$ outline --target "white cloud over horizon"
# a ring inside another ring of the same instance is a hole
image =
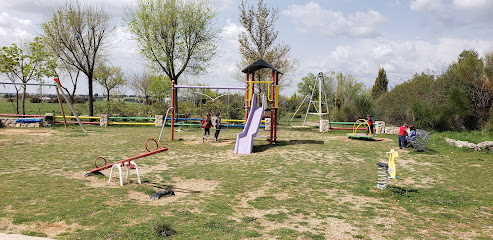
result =
[[[288,9],[281,11],[282,14],[289,17],[296,27],[297,31],[304,32],[315,31],[327,36],[334,36],[341,35],[355,37],[375,37],[381,35],[376,29],[377,24],[385,21],[387,19],[377,11],[371,10],[364,12],[357,11],[357,12],[345,16],[343,12],[325,9],[315,2],[310,1],[305,5],[299,5],[293,4],[288,6]]]
[[[312,59],[308,59],[304,61],[303,67],[308,69],[312,72],[317,72],[334,71],[352,75],[358,77],[368,87],[372,86],[378,72],[378,69],[383,67],[386,71],[391,85],[396,85],[411,78],[414,74],[423,72],[431,74],[440,74],[444,72],[446,67],[457,60],[460,53],[464,50],[474,49],[482,56],[484,53],[493,49],[493,40],[489,41],[485,40],[466,40],[446,38],[441,38],[435,43],[421,40],[403,41],[390,41],[383,39],[371,39],[363,41],[359,44],[347,45],[338,45],[326,55],[321,55]],[[392,76],[398,76],[394,80]]]
[[[33,27],[32,26],[32,21],[28,19],[23,19],[12,16],[5,12],[0,12],[0,39],[5,38],[5,39],[10,38],[15,40],[18,42],[27,41],[35,36],[29,32],[29,28]]]
[[[493,1],[487,0],[452,0],[454,1],[446,0],[414,0],[410,2],[410,9],[415,12],[426,13],[428,17],[437,19],[443,26],[466,26],[478,24],[493,23],[493,15],[490,13],[493,12]]]
[[[299,60],[300,66],[294,74],[294,82],[291,88],[284,89],[282,93],[288,95],[296,91],[297,83],[310,72],[315,73],[332,70],[355,76],[368,87],[372,86],[380,67],[385,67],[390,81],[390,86],[394,86],[410,78],[416,73],[426,72],[439,74],[466,49],[475,49],[482,57],[485,52],[493,50],[493,29],[489,29],[493,21],[493,1],[483,0],[426,0],[394,1],[390,3],[384,0],[369,1],[359,0],[332,2],[313,0],[305,2],[291,0],[287,1],[266,1],[267,6],[279,9],[279,17],[275,28],[279,31],[279,41],[290,45],[292,50],[291,55]],[[184,76],[184,80],[194,83],[202,83],[210,85],[222,85],[237,86],[242,84],[235,79],[241,70],[237,65],[240,60],[238,49],[238,34],[243,28],[238,20],[238,3],[233,0],[212,0],[213,7],[218,11],[217,25],[221,29],[217,55],[208,65],[207,72],[199,76]],[[39,26],[48,10],[57,8],[63,1],[55,0],[42,1],[26,0],[11,1],[0,0],[0,47],[29,40],[41,32]],[[126,8],[132,4],[133,0],[89,0],[102,5],[109,10],[116,28],[108,45],[107,51],[111,64],[121,66],[127,76],[139,71],[145,71],[146,60],[139,55],[139,46],[131,39],[131,35],[126,30],[122,19]],[[78,89],[78,93],[86,93],[85,80]]]

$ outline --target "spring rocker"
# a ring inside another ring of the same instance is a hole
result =
[[[389,158],[388,163],[385,163],[379,162],[375,164],[378,166],[378,178],[376,187],[382,190],[384,190],[389,184],[389,179],[396,179],[396,168],[395,159],[399,156],[398,152],[393,149],[392,149],[388,152],[385,154],[389,154]]]
[[[365,119],[358,119],[354,124],[352,129],[352,133],[345,134],[351,139],[358,139],[369,140],[373,140],[376,136],[377,135],[373,134],[373,129],[370,129],[370,127],[368,123]],[[368,132],[368,134],[364,133],[357,133],[358,129],[359,130],[361,129],[358,127],[362,126],[363,125]]]
[[[129,173],[130,169],[135,169],[137,174],[138,182],[141,185],[141,180],[138,167],[134,160],[142,158],[156,154],[168,150],[168,148],[166,147],[159,148],[157,141],[153,139],[147,139],[145,143],[145,149],[148,151],[145,153],[143,153],[136,156],[115,162],[108,164],[107,163],[105,158],[99,155],[94,161],[95,168],[88,173],[84,175],[86,177],[97,174],[101,174],[100,171],[111,168],[111,171],[109,177],[108,183],[110,184],[113,173],[114,167],[117,167],[119,171],[120,181],[120,185],[123,186],[122,167],[127,167],[126,179],[130,178],[129,177]],[[147,144],[150,140],[154,141],[156,145],[156,150],[150,151],[148,148]],[[104,159],[104,164],[102,167],[98,167],[97,163],[98,159]]]

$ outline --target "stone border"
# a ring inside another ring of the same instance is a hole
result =
[[[493,151],[493,141],[487,141],[476,144],[466,141],[454,140],[449,138],[445,138],[445,141],[450,144],[460,148],[464,147],[476,150],[477,151],[486,150]]]

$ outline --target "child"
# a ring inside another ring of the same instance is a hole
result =
[[[216,114],[217,119],[216,117],[215,124],[216,128],[215,135],[215,140],[218,141],[218,137],[221,129],[221,121],[220,114],[218,111]]]
[[[406,124],[408,123],[404,123],[401,127],[400,125],[399,132],[398,140],[399,142],[399,148],[402,149],[404,148],[405,149],[407,148],[405,142],[405,137],[407,134],[407,130],[406,130],[408,125]]]
[[[416,136],[416,128],[412,125],[409,126],[410,132],[408,136],[406,136],[405,141],[406,139],[406,143],[407,145],[407,141],[414,141],[414,140]]]
[[[367,135],[372,134],[370,135],[374,135],[373,128],[373,119],[372,119],[370,114],[368,114],[366,120],[369,126],[369,129],[367,131]]]
[[[202,141],[203,143],[205,139],[205,138],[209,136],[210,134],[210,128],[212,125],[211,118],[209,113],[205,116],[207,117],[203,119],[201,123],[202,124],[202,128],[204,128],[204,135]]]

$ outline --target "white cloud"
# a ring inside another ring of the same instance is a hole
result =
[[[493,23],[493,16],[491,13],[493,10],[493,1],[487,0],[414,0],[410,2],[410,9],[417,12],[427,13],[427,15],[440,21],[442,25],[447,27],[477,25],[486,25],[485,23]]]
[[[453,6],[458,9],[476,9],[487,8],[491,7],[492,4],[491,1],[485,0],[454,0],[453,2]]]
[[[0,13],[0,45],[9,45],[13,43],[17,43],[21,40],[29,40],[35,36],[30,32],[33,27],[32,21],[28,19],[23,19],[11,16],[7,13]]]
[[[234,4],[235,4],[234,0],[212,0],[211,3],[212,6],[215,7],[218,11],[222,11],[233,8]]]
[[[210,64],[208,68],[208,72],[200,76],[196,80],[207,85],[238,86],[240,83],[234,79],[239,71],[237,64],[240,60],[238,35],[243,29],[241,26],[231,21],[231,19],[227,19],[224,26],[221,30],[221,40],[216,57]]]
[[[380,35],[376,29],[378,23],[384,22],[387,19],[377,11],[369,10],[366,12],[359,12],[346,16],[341,12],[322,8],[318,3],[310,1],[305,5],[289,5],[288,9],[281,11],[283,15],[290,17],[295,26],[298,31],[305,32],[316,31],[324,35],[331,36],[341,35],[355,37],[375,37]]]
[[[450,64],[457,59],[458,55],[465,49],[474,49],[481,55],[487,51],[493,49],[493,40],[488,41],[484,40],[468,40],[449,38],[440,38],[435,42],[431,42],[419,40],[403,41],[392,41],[381,39],[368,39],[352,45],[340,45],[336,47],[325,56],[312,57],[302,60],[303,65],[300,67],[306,71],[316,72],[332,70],[346,74],[351,74],[357,77],[368,86],[372,86],[376,77],[379,68],[383,67],[386,71],[392,86],[398,84],[412,77],[413,74],[424,72],[441,73]]]
[[[441,0],[413,0],[415,1],[411,1],[411,5],[410,6],[411,10],[418,11],[437,11],[443,8],[444,6]]]

